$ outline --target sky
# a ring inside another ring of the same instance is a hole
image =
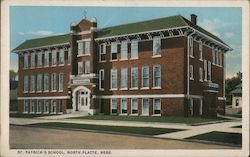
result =
[[[190,20],[190,14],[197,14],[197,24],[217,36],[234,49],[226,53],[226,77],[228,78],[234,76],[239,71],[241,71],[242,41],[242,10],[238,7],[75,7],[71,6],[67,7],[43,6],[10,6],[10,49],[13,49],[26,40],[35,38],[39,38],[47,36],[69,33],[70,31],[70,24],[74,22],[77,23],[84,17],[84,11],[88,19],[97,18],[98,28],[103,28],[111,26],[146,20],[170,16],[177,15],[181,15]],[[17,71],[18,67],[18,61],[17,54],[11,52],[10,61],[10,68]]]

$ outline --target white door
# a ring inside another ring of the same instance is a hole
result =
[[[78,111],[87,111],[89,108],[89,93],[87,91],[81,90],[78,92]]]

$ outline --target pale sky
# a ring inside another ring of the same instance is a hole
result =
[[[31,6],[12,6],[10,9],[10,45],[11,50],[23,42],[28,39],[38,38],[52,35],[70,33],[70,25],[73,21],[77,23],[84,17],[84,11],[86,11],[88,20],[94,17],[97,17],[98,28],[102,28],[122,24],[158,18],[176,15],[181,15],[190,20],[190,14],[195,14],[198,16],[197,20],[197,24],[209,31],[220,38],[231,47],[233,48],[233,51],[228,52],[226,55],[226,76],[231,77],[239,71],[241,71],[242,37],[242,12],[241,8],[234,7],[230,8],[212,7],[203,7],[201,8],[197,7],[193,8],[183,7],[58,7],[50,6],[52,7],[43,6],[45,7]],[[16,54],[11,53],[10,68],[17,71],[18,60]]]

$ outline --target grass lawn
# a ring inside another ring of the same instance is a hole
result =
[[[95,125],[83,124],[67,123],[52,122],[48,123],[41,123],[25,125],[28,126],[36,127],[51,128],[61,128],[76,129],[80,129],[91,130],[95,131],[95,130],[99,131],[110,132],[124,133],[129,134],[150,135],[156,135],[165,133],[169,133],[178,131],[182,131],[182,129],[172,129],[162,128],[144,127],[135,127],[117,126],[109,126]]]
[[[190,124],[194,125],[199,123],[210,122],[215,121],[224,120],[223,118],[213,117],[186,117],[168,116],[163,116],[159,117],[155,116],[120,116],[102,115],[95,115],[93,116],[74,117],[71,119],[78,119],[97,120],[112,120],[117,121],[130,121],[149,122],[153,122],[172,123],[181,123]]]
[[[241,145],[242,143],[242,135],[239,133],[232,133],[222,132],[214,131],[212,132],[211,132],[195,136],[187,138],[188,139],[197,140],[208,141],[224,143],[231,144]]]
[[[31,118],[36,117],[51,116],[55,114],[25,114],[13,113],[8,114],[11,116],[9,117],[18,118]]]

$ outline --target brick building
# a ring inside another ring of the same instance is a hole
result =
[[[157,19],[127,24],[100,29],[97,28],[97,20],[94,18],[90,21],[84,18],[78,24],[72,23],[70,27],[71,32],[67,34],[28,40],[23,43],[13,50],[19,57],[19,75],[18,98],[19,112],[24,113],[48,113],[55,114],[77,112],[87,112],[91,114],[99,113],[125,115],[160,115],[165,116],[172,115],[191,116],[224,114],[225,110],[225,93],[224,89],[225,85],[224,79],[225,75],[225,61],[224,56],[231,48],[217,37],[197,25],[196,20],[196,15],[191,15],[191,21],[179,15]]]

